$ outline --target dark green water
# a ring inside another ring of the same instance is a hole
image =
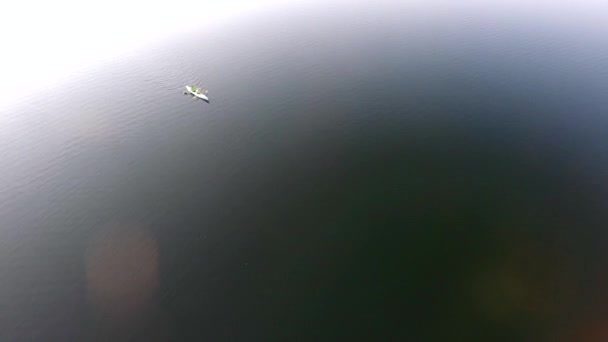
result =
[[[74,76],[72,82],[15,106],[0,116],[0,335],[3,340],[101,340],[316,341],[321,340],[490,341],[587,341],[608,336],[601,328],[608,318],[607,190],[608,82],[606,27],[584,19],[591,13],[543,7],[454,5],[346,4],[338,3],[268,11],[173,40]],[[210,89],[210,104],[181,95],[184,84],[197,83]]]

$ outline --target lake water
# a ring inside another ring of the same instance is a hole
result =
[[[593,341],[607,337],[608,305],[608,206],[608,40],[602,4],[500,3],[337,3],[302,4],[267,10],[172,38],[108,62],[80,70],[55,88],[33,90],[33,95],[4,109],[0,116],[0,335],[2,340],[236,340],[418,340]],[[182,94],[185,84],[197,84],[210,89],[210,104]]]

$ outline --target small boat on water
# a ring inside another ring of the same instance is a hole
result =
[[[208,93],[209,92],[205,89],[200,88],[192,86],[186,86],[186,91],[191,94],[198,98],[205,100],[205,101],[209,102],[209,99],[207,95]]]

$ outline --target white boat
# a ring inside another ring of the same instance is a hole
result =
[[[187,91],[187,92],[195,96],[208,102],[209,102],[209,98],[207,96],[207,90],[204,90],[200,88],[197,88],[193,86],[187,86],[185,87]]]

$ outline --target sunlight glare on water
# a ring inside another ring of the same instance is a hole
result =
[[[230,17],[254,10],[260,10],[284,0],[261,0],[256,1],[238,0],[215,1],[205,0],[183,0],[178,2],[133,0],[112,0],[100,2],[69,0],[48,1],[36,0],[26,2],[10,1],[0,5],[0,42],[2,49],[0,60],[0,108],[25,97],[29,93],[38,92],[76,71],[92,64],[111,59],[151,43],[161,41],[174,34],[191,31],[212,25]]]
[[[48,1],[42,0],[24,1],[8,1],[0,5],[0,41],[2,52],[0,59],[0,109],[35,92],[42,91],[48,86],[87,66],[134,51],[152,43],[157,43],[177,33],[192,31],[218,23],[228,18],[248,12],[274,7],[279,3],[295,3],[287,0],[227,0],[223,1],[201,0],[183,0],[178,2],[133,0],[111,0],[100,2],[69,0]],[[498,18],[516,18],[524,21],[531,16],[544,18],[539,26],[558,20],[573,27],[590,26],[596,31],[599,27],[605,28],[605,15],[608,5],[605,1],[569,2],[558,3],[547,1],[530,2],[521,0],[513,1],[502,0],[489,3],[477,0],[467,1],[457,6],[448,1],[439,0],[427,7],[431,11],[423,15],[437,19],[443,15],[464,10],[470,13],[482,13],[488,10],[498,14]],[[411,12],[412,7],[427,3],[419,0],[401,1],[398,6],[405,8],[404,15]],[[585,13],[585,23],[572,19],[580,17],[575,13]],[[345,10],[356,5],[356,1],[343,3]],[[321,2],[316,6],[322,13],[325,7]]]
[[[604,0],[378,0],[222,0],[76,2],[72,1],[13,3],[4,0],[0,7],[0,341],[308,341],[323,340],[490,341],[608,341],[608,237],[607,233],[608,156],[605,152],[608,133],[608,2]],[[210,89],[210,102],[200,101],[182,92],[188,83]]]

